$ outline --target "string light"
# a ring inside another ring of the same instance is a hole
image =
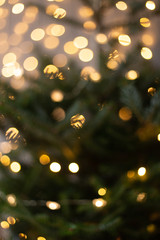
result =
[[[106,188],[101,188],[98,190],[98,194],[101,196],[104,196],[106,194],[107,190]]]
[[[144,167],[140,167],[138,170],[138,175],[140,176],[144,176],[146,173],[146,168]]]
[[[11,171],[15,173],[18,173],[21,169],[21,165],[17,162],[12,162],[10,166]]]
[[[40,163],[43,165],[48,165],[46,164],[50,163],[50,157],[48,155],[44,154],[42,154],[39,159]]]
[[[3,229],[8,229],[9,227],[9,223],[6,221],[2,221],[0,224]]]
[[[120,11],[125,11],[127,8],[127,4],[123,1],[118,1],[116,4],[117,9],[122,10]]]
[[[56,173],[60,171],[61,169],[61,165],[60,164],[56,162],[52,162],[50,165],[50,169],[51,171]]]
[[[19,13],[23,12],[24,8],[24,4],[20,3],[18,3],[14,5],[12,9],[12,13],[15,14],[21,14]]]
[[[46,238],[40,236],[36,238],[38,239],[36,240],[46,240]]]
[[[143,18],[145,17],[141,18],[140,17],[140,22],[141,26],[145,27],[146,28],[150,27],[151,25],[150,20],[147,18]]]
[[[152,52],[149,48],[145,47],[144,46],[141,50],[141,55],[144,59],[149,60],[152,58]]]
[[[138,72],[134,70],[132,70],[128,71],[125,75],[126,79],[130,80],[134,80],[138,78],[139,76]]]
[[[8,194],[6,198],[8,202],[11,206],[16,206],[17,205],[16,196],[13,194],[9,194],[9,196]]]
[[[9,216],[7,219],[7,220],[10,225],[14,225],[16,223],[16,219],[13,217]]]
[[[94,199],[92,202],[95,207],[99,208],[103,207],[107,205],[107,201],[101,198],[97,198],[99,199]]]
[[[145,5],[147,9],[152,10],[154,10],[156,7],[155,3],[152,1],[147,1]]]
[[[73,116],[72,116],[70,120],[71,124],[72,127],[77,128],[78,128],[78,129],[83,127],[83,125],[85,122],[85,117],[83,115],[77,114]]]
[[[77,163],[73,163],[69,164],[69,167],[68,167],[71,172],[73,173],[77,173],[79,171],[79,167]]]
[[[122,35],[119,35],[118,40],[121,45],[126,46],[130,45],[131,44],[131,40],[129,36],[124,34],[120,34]]]
[[[51,201],[47,201],[46,204],[47,207],[52,210],[57,210],[61,208],[60,204],[56,202]]]

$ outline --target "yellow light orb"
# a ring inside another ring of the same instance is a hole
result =
[[[125,46],[129,46],[131,44],[131,40],[129,36],[124,34],[120,34],[122,35],[119,35],[118,40],[121,45]]]
[[[96,39],[97,43],[101,44],[105,44],[107,41],[107,36],[106,35],[102,33],[98,33],[96,36]]]
[[[7,155],[3,155],[1,158],[1,163],[5,166],[9,166],[10,164],[10,159]]]
[[[146,196],[146,193],[139,193],[137,196],[137,202],[143,202],[141,201],[145,200]]]
[[[0,224],[3,229],[8,229],[9,227],[9,223],[6,221],[2,221]]]
[[[160,132],[157,136],[157,140],[160,141]]]
[[[97,27],[95,22],[91,21],[86,21],[85,23],[84,21],[83,27],[87,30],[88,30],[92,31],[96,29],[96,27]]]
[[[141,26],[142,26],[146,28],[147,28],[151,26],[150,20],[147,18],[140,18],[140,22]]]
[[[79,167],[77,163],[71,163],[70,165],[69,163],[68,169],[69,167],[69,171],[73,173],[77,173],[79,171]]]
[[[93,51],[90,49],[87,48],[80,50],[79,55],[79,59],[83,62],[88,62],[92,60],[94,55]]]
[[[64,96],[62,92],[63,91],[57,90],[53,90],[51,93],[51,97],[52,101],[57,102],[61,102],[63,100]]]
[[[70,120],[72,128],[73,127],[74,128],[78,128],[78,129],[83,127],[83,125],[85,122],[85,117],[83,115],[77,114],[73,116],[72,116]]]
[[[14,225],[16,222],[15,218],[10,216],[7,218],[7,220],[10,225]]]
[[[19,233],[19,238],[23,239],[27,239],[27,235],[23,233]]]
[[[52,26],[50,31],[51,33],[51,35],[58,37],[58,36],[62,36],[65,32],[65,27],[64,26],[59,24],[56,24]]]
[[[11,171],[15,173],[18,173],[21,169],[21,165],[17,162],[12,162],[10,166]]]
[[[5,55],[3,58],[3,63],[4,65],[8,65],[8,66],[15,63],[16,62],[16,58],[17,58],[15,54],[11,52],[6,54]]]
[[[30,71],[32,71],[36,69],[38,65],[38,61],[35,57],[31,56],[31,57],[26,58],[23,64],[25,70]]]
[[[76,47],[75,46],[73,42],[74,41],[68,41],[70,42],[66,42],[64,45],[64,51],[68,54],[72,55],[78,52],[78,48]]]
[[[44,46],[48,49],[55,49],[59,44],[59,39],[57,37],[53,36],[49,36],[45,38],[44,41]]]
[[[132,114],[131,110],[127,107],[122,107],[119,111],[119,116],[123,121],[127,121],[131,119],[132,118]]]
[[[118,1],[116,4],[117,9],[122,10],[120,11],[125,11],[127,8],[127,4],[123,1]]]
[[[58,7],[58,5],[54,4],[49,4],[51,5],[47,6],[46,10],[46,14],[51,15],[53,15],[55,11]]]
[[[47,201],[46,204],[47,207],[52,210],[57,210],[61,208],[59,207],[61,207],[59,203],[51,201]]]
[[[43,39],[45,35],[45,34],[44,30],[40,28],[38,28],[34,29],[31,33],[31,39],[35,41],[39,41]]]
[[[36,240],[46,240],[46,238],[40,236],[36,238],[38,239]]]
[[[21,14],[19,13],[23,12],[24,8],[24,4],[20,3],[15,4],[12,8],[12,13],[15,14]]]
[[[135,176],[135,171],[131,170],[130,169],[127,173],[127,177],[131,179],[132,178]]]
[[[83,18],[88,18],[92,16],[93,16],[94,12],[91,8],[87,6],[84,6],[80,8],[79,11],[79,15]]]
[[[73,41],[74,44],[77,48],[81,49],[87,47],[88,43],[88,39],[82,36],[80,36],[76,37]]]
[[[14,32],[18,35],[20,35],[26,33],[28,29],[28,24],[24,22],[19,22],[15,25],[14,30]]]
[[[148,34],[143,34],[142,37],[142,41],[144,44],[148,46],[152,46],[154,42],[154,39],[152,35]]]
[[[99,199],[94,199],[92,202],[94,206],[98,208],[103,207],[107,205],[107,201],[101,198],[97,198]]]
[[[132,70],[128,71],[125,75],[125,77],[129,80],[133,80],[137,79],[139,75],[138,72],[135,71],[135,70]]]
[[[140,167],[138,170],[138,175],[140,176],[144,176],[146,173],[146,168],[144,167]]]
[[[152,233],[156,230],[156,226],[153,224],[149,224],[147,227],[147,231],[150,233]]]
[[[147,9],[152,10],[154,10],[156,7],[155,3],[152,1],[147,1],[145,5]]]
[[[109,69],[114,70],[116,70],[117,69],[119,65],[117,61],[112,59],[108,61],[106,65]]]
[[[16,196],[13,194],[8,194],[10,195],[6,195],[8,196],[6,197],[8,202],[11,206],[16,206],[17,202],[16,200]]]
[[[50,161],[50,157],[47,155],[46,154],[42,154],[39,159],[40,163],[43,165],[45,165],[49,163]]]
[[[104,196],[106,194],[107,190],[106,188],[101,188],[98,190],[98,194],[101,196]]]
[[[50,74],[48,75],[53,74],[53,75],[59,72],[59,70],[55,65],[49,64],[51,65],[47,65],[44,69],[43,72],[46,74]],[[52,77],[52,76],[51,75],[51,77]]]
[[[52,162],[50,165],[50,169],[52,172],[56,172],[56,173],[60,171],[61,169],[61,165],[60,164],[56,162]]]
[[[0,0],[0,6],[2,6],[5,2],[7,0]]]
[[[93,82],[99,82],[101,79],[101,74],[98,72],[94,72],[90,74],[90,77]]]
[[[150,95],[153,96],[156,92],[156,88],[150,87],[151,88],[147,88],[149,89],[147,90]]]
[[[143,47],[141,50],[141,55],[144,59],[149,60],[151,59],[153,55],[151,50],[148,48],[147,47]]]
[[[12,140],[16,141],[17,139],[18,137],[19,139],[19,133],[18,129],[17,129],[13,127],[9,128],[6,132],[5,137],[6,135],[6,140]]]
[[[62,8],[57,8],[54,12],[53,14],[54,18],[62,19],[63,18],[66,16],[66,10]]]

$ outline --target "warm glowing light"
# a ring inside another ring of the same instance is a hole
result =
[[[46,164],[50,163],[50,157],[48,155],[44,154],[42,154],[39,159],[39,160],[42,165],[46,165]]]
[[[148,92],[152,97],[156,92],[156,88],[150,87],[149,89],[148,87]]]
[[[51,35],[58,37],[58,36],[62,36],[65,32],[65,27],[64,26],[59,24],[56,24],[52,26],[50,32],[51,30]]]
[[[127,8],[127,4],[123,1],[118,1],[116,4],[117,9],[118,9],[122,11],[126,10]]]
[[[15,90],[20,90],[24,88],[25,88],[25,82],[26,84],[24,77],[19,78],[21,77],[16,78],[18,77],[14,77],[12,78],[11,79],[10,84],[12,88],[17,89]],[[16,139],[12,139],[8,142],[16,143],[18,139],[20,136],[19,135]]]
[[[142,41],[145,45],[150,46],[152,46],[154,42],[154,39],[152,35],[148,34],[144,34],[143,36],[142,34]]]
[[[43,29],[39,28],[35,29],[31,32],[31,39],[35,41],[39,41],[43,39],[45,35],[45,33]]]
[[[62,19],[63,18],[66,16],[66,10],[62,8],[57,8],[54,12],[53,14],[54,18]]]
[[[7,0],[0,0],[0,6],[2,6],[5,2]]]
[[[16,222],[15,218],[10,216],[7,218],[7,220],[10,225],[14,225]]]
[[[145,5],[147,9],[152,10],[154,10],[156,7],[155,3],[152,1],[147,1]]]
[[[17,203],[15,195],[11,194],[9,194],[8,196],[7,194],[7,199],[8,203],[12,206],[16,206]]]
[[[105,199],[99,198],[98,199],[94,199],[92,202],[94,206],[99,207],[97,208],[103,207],[107,205],[107,201],[103,200]]]
[[[19,233],[19,237],[22,239],[27,239],[27,235],[23,233]]]
[[[24,4],[20,3],[18,3],[14,5],[12,9],[12,13],[15,14],[21,14],[19,13],[23,12],[24,8]]]
[[[139,76],[138,72],[135,71],[135,70],[132,70],[128,71],[125,75],[125,77],[129,80],[134,80],[138,78]]]
[[[147,231],[150,233],[152,233],[156,230],[156,226],[153,224],[149,224],[147,227]]]
[[[106,35],[102,33],[98,33],[96,36],[96,41],[100,44],[105,44],[107,41],[107,36]]]
[[[140,167],[138,170],[138,175],[140,176],[144,176],[146,173],[146,168],[144,167]]]
[[[38,65],[38,61],[35,57],[31,56],[31,57],[26,58],[23,64],[25,70],[30,71],[32,71],[36,69]]]
[[[52,4],[50,4],[46,9],[46,14],[51,15],[53,15],[56,10],[58,7],[58,5]]]
[[[38,239],[36,240],[46,240],[46,238],[40,236],[36,238]]]
[[[98,190],[98,194],[101,196],[104,196],[106,194],[107,190],[106,188],[101,188]]]
[[[77,48],[81,49],[87,47],[88,43],[88,39],[82,36],[80,36],[76,37],[73,41],[74,44]]]
[[[153,55],[151,50],[148,48],[147,47],[143,47],[141,50],[141,55],[144,59],[149,60],[151,59]]]
[[[122,35],[119,35],[118,40],[121,45],[126,46],[130,45],[131,44],[131,40],[129,36],[124,34],[120,34]]]
[[[101,79],[101,74],[98,72],[94,72],[90,74],[90,77],[93,82],[99,82]]]
[[[135,171],[131,170],[130,169],[127,173],[127,177],[131,179],[132,178],[135,176]]]
[[[9,142],[3,141],[5,142],[1,142],[0,146],[2,153],[6,153],[4,154],[10,153],[11,149],[11,146]]]
[[[17,162],[12,162],[10,166],[11,171],[15,173],[18,173],[21,169],[21,165]]]
[[[23,16],[23,21],[27,23],[31,23],[34,22],[35,18],[36,19],[38,12],[38,8],[35,6],[28,6],[25,11],[24,18]]]
[[[61,121],[65,119],[65,112],[62,108],[58,107],[54,109],[52,113],[53,118],[57,121]]]
[[[67,59],[66,55],[62,54],[58,54],[54,56],[53,59],[53,64],[57,66],[58,67],[64,67],[67,63]]]
[[[132,118],[132,114],[131,110],[127,107],[122,107],[119,111],[119,116],[123,121],[127,121],[131,119]]]
[[[146,193],[139,193],[137,196],[137,202],[143,202],[141,201],[145,200],[146,196]]]
[[[10,159],[7,155],[3,155],[1,158],[1,163],[5,166],[9,166],[10,164]]]
[[[17,129],[13,127],[12,127],[7,130],[5,135],[7,140],[13,140],[15,143],[18,137],[19,139],[19,133],[18,129]]]
[[[59,72],[59,70],[55,65],[49,64],[51,65],[47,65],[44,70],[44,73],[51,76],[50,77],[51,79],[55,76],[53,75]]]
[[[68,167],[69,169],[72,173],[77,173],[79,171],[79,167],[77,163],[71,163],[71,165],[70,163]]]
[[[79,15],[83,18],[88,18],[92,16],[93,16],[94,12],[93,11],[90,7],[86,6],[84,6],[80,8],[79,11]]]
[[[149,19],[147,18],[140,18],[140,22],[141,26],[142,26],[146,28],[150,27],[151,24]]]
[[[64,51],[68,54],[72,55],[78,52],[78,48],[76,47],[75,46],[73,42],[74,41],[68,41],[70,42],[66,42],[64,45]]]
[[[92,50],[87,48],[80,50],[79,55],[79,59],[83,62],[88,62],[92,60],[94,55]]]
[[[52,162],[50,165],[50,169],[52,172],[56,172],[56,173],[60,171],[61,169],[61,165],[60,164],[56,162]]]
[[[83,127],[83,125],[85,122],[85,117],[83,115],[77,114],[73,116],[72,116],[70,120],[72,128],[73,127],[74,128],[78,128],[78,129]]]
[[[81,78],[82,76],[84,80],[88,80],[91,75],[92,74],[96,72],[96,71],[93,67],[89,66],[84,67],[81,71]]]
[[[2,221],[0,224],[3,229],[8,229],[9,227],[9,223],[6,221]]]
[[[59,39],[57,37],[51,36],[49,36],[45,38],[44,41],[44,46],[48,49],[55,49],[59,44]]]
[[[117,69],[119,65],[117,61],[112,59],[108,61],[106,65],[109,69],[114,70],[116,70]]]
[[[92,21],[86,21],[85,23],[84,21],[83,27],[87,30],[95,30],[96,28],[96,23]]]
[[[47,207],[52,210],[57,210],[61,208],[59,207],[61,207],[59,203],[51,201],[47,201],[46,204]]]
[[[160,141],[160,134],[157,135],[157,140]]]
[[[18,35],[20,35],[26,33],[28,29],[28,24],[24,22],[20,22],[16,24],[14,28],[14,32]]]
[[[63,91],[57,90],[53,90],[51,93],[51,97],[52,101],[57,102],[61,102],[63,100],[64,96],[62,92]]]
[[[10,65],[15,63],[16,62],[16,58],[17,58],[15,54],[11,52],[12,53],[8,53],[4,55],[3,60],[3,64],[6,65]]]

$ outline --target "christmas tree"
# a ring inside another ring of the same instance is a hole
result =
[[[160,127],[160,84],[158,30],[158,25],[160,9],[158,1],[130,0],[122,1],[100,0],[58,0],[38,1],[0,0],[0,38],[1,72],[0,91],[1,89],[0,116],[1,135],[0,142],[0,239],[7,240],[27,239],[36,240],[78,240],[82,239],[139,240],[158,239],[160,233],[159,178],[160,170],[159,155]]]

